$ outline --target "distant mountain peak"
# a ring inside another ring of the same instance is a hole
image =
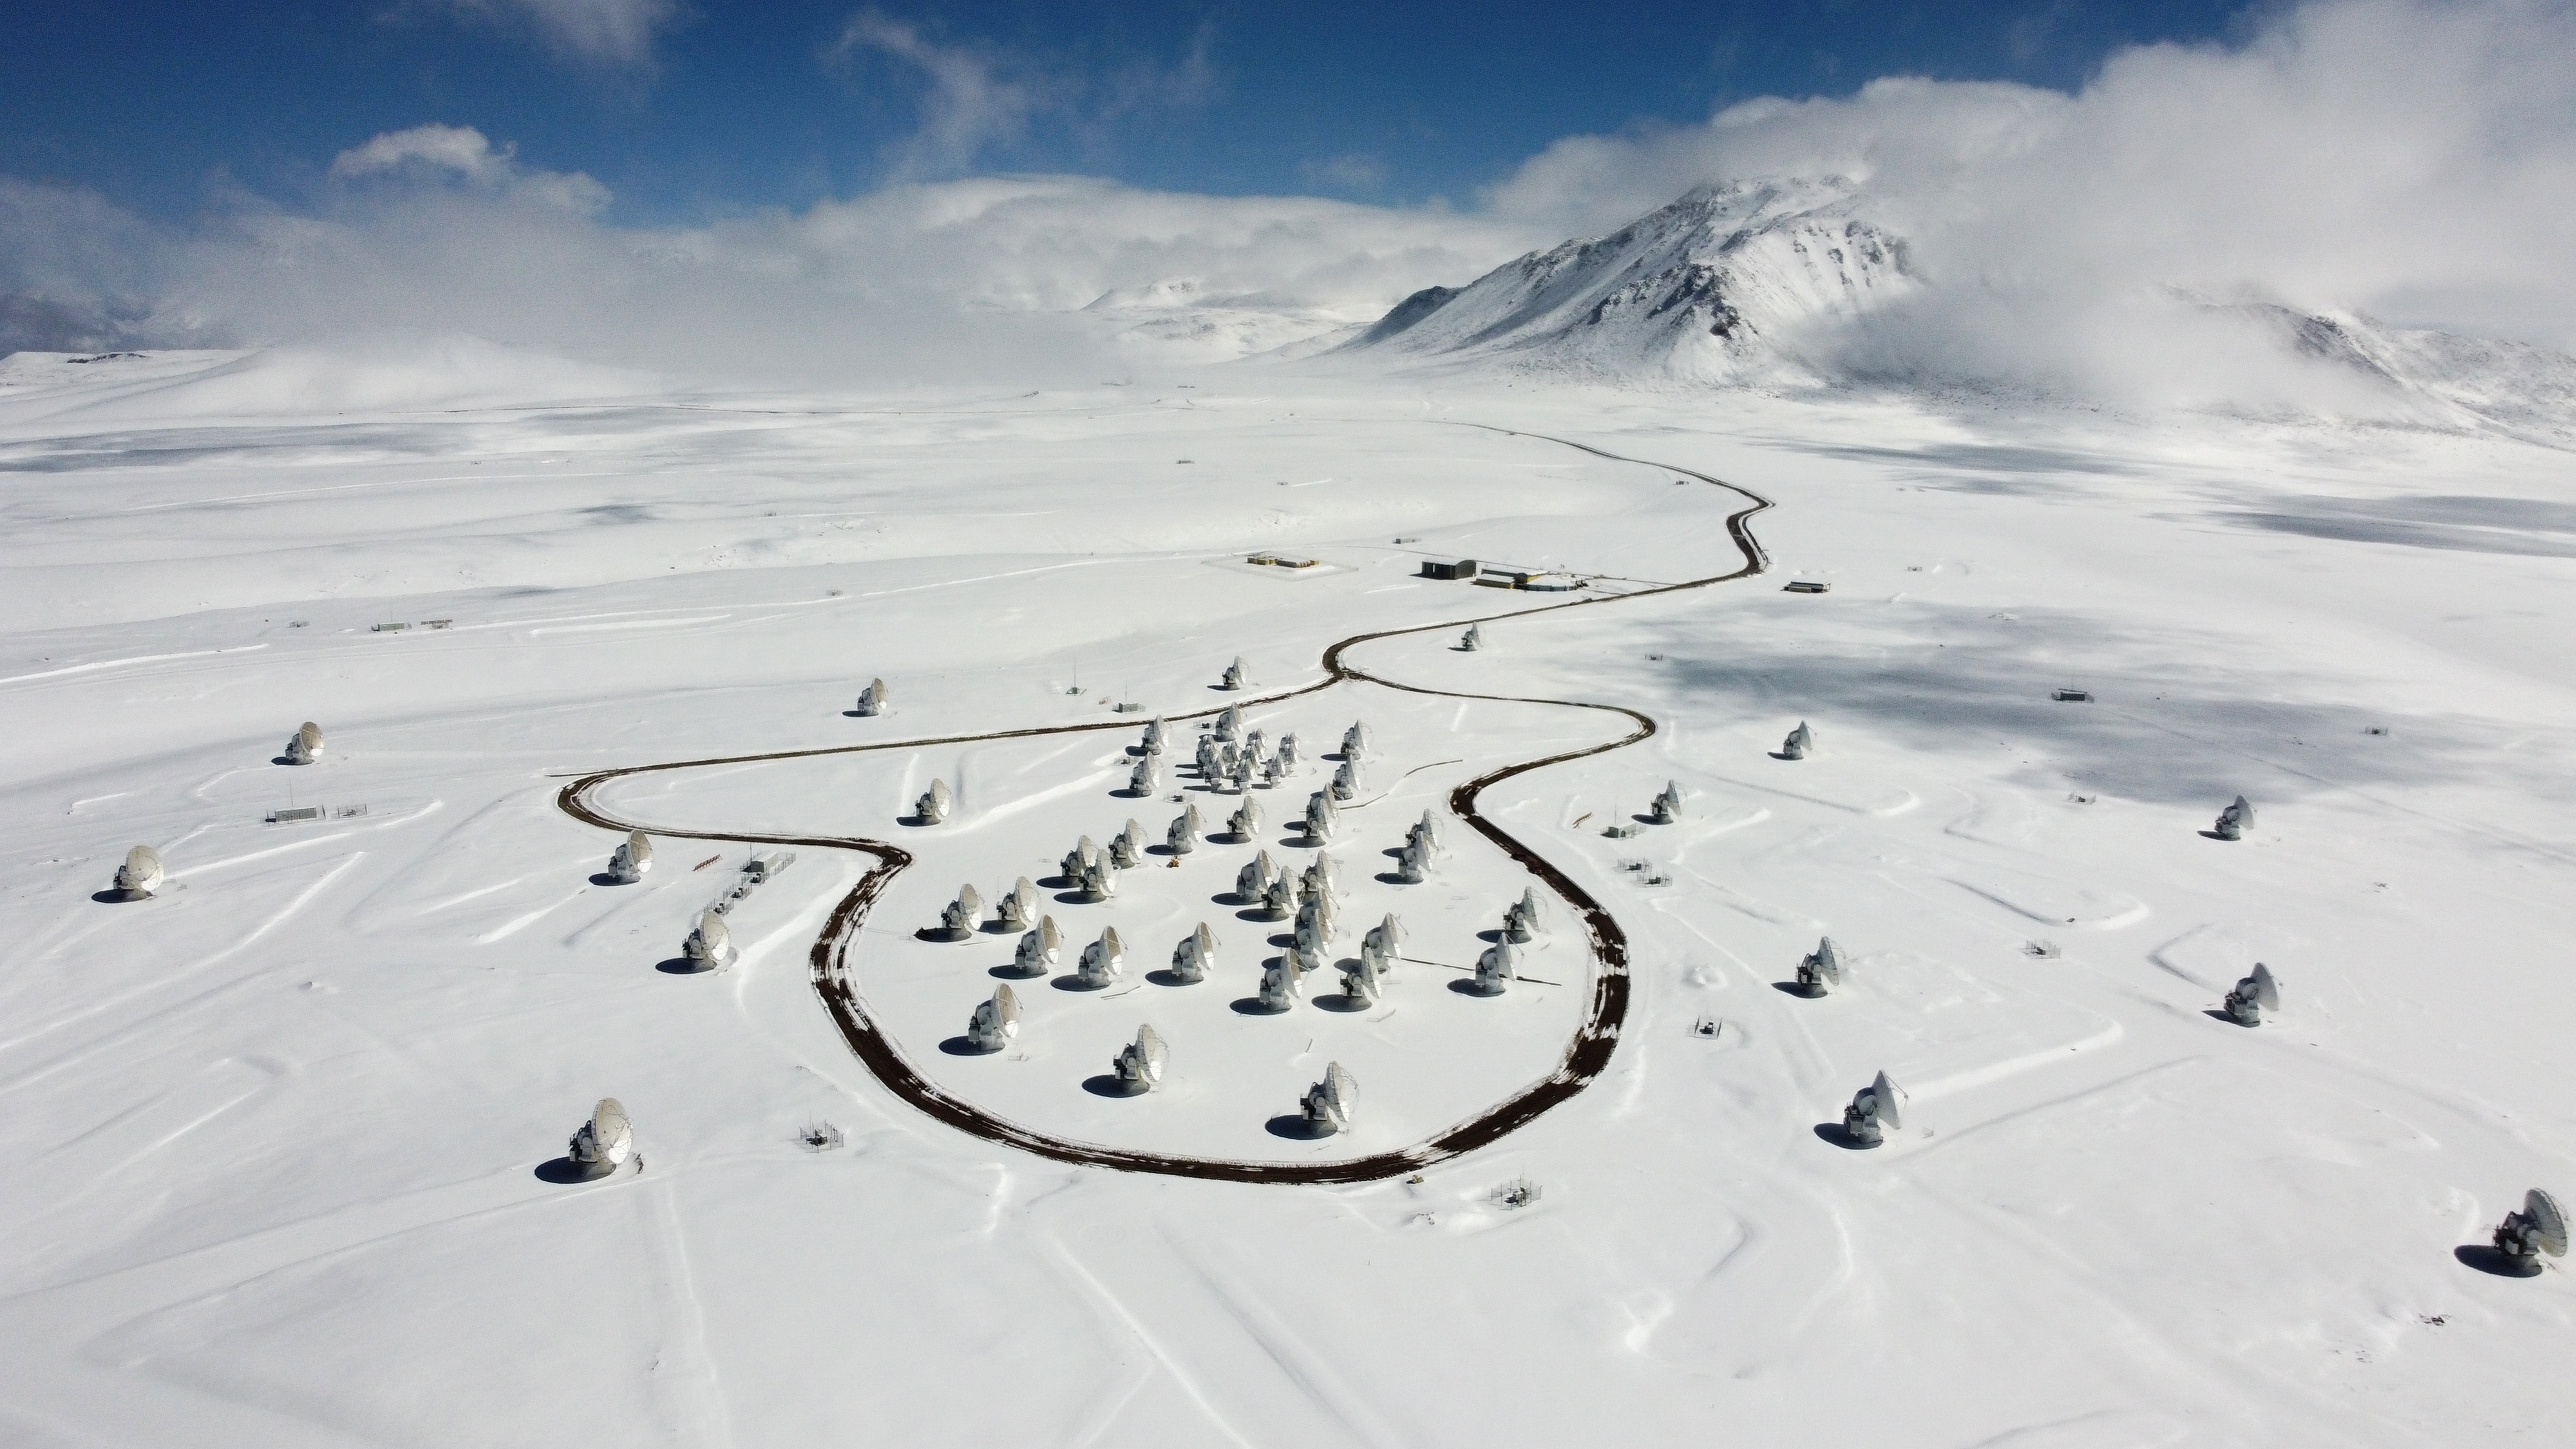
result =
[[[1499,357],[1588,371],[1655,372],[1714,381],[1804,373],[1795,336],[1810,319],[1854,316],[1913,287],[1902,239],[1860,216],[1853,182],[1831,176],[1754,178],[1705,184],[1613,232],[1525,255],[1463,288],[1432,287],[1409,296],[1348,346],[1416,354]]]

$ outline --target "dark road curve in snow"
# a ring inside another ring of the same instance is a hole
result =
[[[921,1075],[873,1019],[852,978],[849,955],[872,906],[914,856],[899,846],[870,838],[673,830],[620,820],[597,809],[589,797],[601,784],[629,776],[706,767],[1138,727],[1130,719],[648,764],[584,774],[558,792],[558,808],[587,824],[618,833],[638,829],[664,837],[851,850],[878,861],[836,905],[809,952],[811,982],[853,1053],[889,1091],[929,1117],[973,1136],[1061,1162],[1143,1173],[1249,1183],[1350,1185],[1409,1173],[1497,1141],[1585,1089],[1609,1065],[1628,1014],[1631,984],[1626,934],[1606,909],[1568,875],[1478,812],[1477,800],[1489,786],[1547,766],[1623,748],[1654,735],[1658,724],[1645,713],[1611,704],[1442,691],[1386,678],[1347,663],[1349,650],[1379,640],[1702,588],[1759,574],[1769,565],[1747,522],[1772,502],[1749,489],[1693,470],[1627,457],[1570,440],[1475,423],[1447,423],[1564,445],[1613,461],[1660,468],[1739,494],[1750,502],[1724,521],[1742,564],[1726,573],[1628,593],[1351,636],[1332,644],[1321,659],[1326,677],[1305,687],[1236,702],[1253,707],[1311,694],[1351,679],[1436,697],[1560,706],[1621,715],[1632,727],[1613,741],[1500,767],[1453,789],[1451,810],[1542,881],[1582,921],[1599,965],[1592,1002],[1554,1072],[1488,1109],[1415,1145],[1364,1157],[1311,1163],[1245,1161],[1125,1150],[1038,1133],[959,1098]],[[1222,707],[1168,718],[1185,721],[1221,712]]]

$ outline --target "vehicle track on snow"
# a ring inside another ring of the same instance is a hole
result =
[[[924,1078],[872,1017],[851,974],[849,954],[870,909],[914,856],[900,846],[873,838],[674,830],[614,818],[590,802],[598,786],[629,776],[718,766],[1134,728],[1132,721],[1120,720],[667,762],[590,772],[563,786],[556,803],[567,815],[606,830],[749,844],[798,845],[865,853],[878,861],[837,904],[808,953],[811,983],[854,1054],[887,1089],[922,1113],[970,1135],[1061,1162],[1127,1171],[1246,1183],[1350,1184],[1406,1174],[1494,1142],[1584,1090],[1609,1065],[1626,1019],[1631,998],[1627,937],[1611,914],[1571,877],[1477,811],[1477,799],[1492,785],[1552,765],[1617,750],[1651,737],[1659,727],[1651,716],[1620,705],[1439,690],[1390,679],[1348,663],[1349,650],[1375,641],[1697,589],[1762,573],[1769,563],[1747,520],[1773,504],[1755,491],[1694,470],[1624,456],[1580,442],[1486,424],[1443,422],[1570,447],[1612,461],[1663,469],[1740,495],[1750,502],[1723,521],[1743,564],[1727,573],[1622,594],[1353,635],[1333,643],[1321,657],[1325,678],[1299,688],[1231,703],[1258,706],[1314,694],[1352,679],[1425,696],[1576,708],[1622,716],[1633,726],[1617,740],[1499,767],[1454,788],[1448,801],[1453,812],[1547,885],[1582,920],[1598,965],[1591,1004],[1554,1072],[1507,1099],[1415,1145],[1359,1158],[1313,1163],[1247,1161],[1119,1149],[1040,1133],[993,1114]],[[1221,707],[1172,718],[1195,719],[1221,712]]]

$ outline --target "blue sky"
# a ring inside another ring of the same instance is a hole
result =
[[[889,180],[1019,171],[1072,171],[1154,188],[1218,194],[1314,193],[1396,204],[1443,196],[1462,203],[1560,136],[1704,121],[1717,106],[1756,95],[1845,95],[1881,74],[2010,80],[2074,90],[2111,50],[2140,41],[2234,39],[2247,27],[2238,5],[2184,1],[2008,6],[1952,3],[1496,3],[1474,6],[1011,3],[913,7],[777,0],[757,6],[666,0],[238,0],[82,5],[14,0],[0,20],[0,174],[84,187],[144,216],[183,217],[238,187],[290,206],[322,189],[332,157],[378,133],[431,122],[477,127],[533,165],[597,177],[624,223],[685,222],[868,192]]]

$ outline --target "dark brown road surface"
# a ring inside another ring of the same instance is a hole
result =
[[[1610,460],[1658,467],[1742,495],[1750,503],[1724,520],[1742,565],[1724,574],[1622,594],[1353,636],[1333,644],[1323,656],[1324,678],[1313,685],[1239,702],[1265,704],[1316,692],[1349,679],[1439,697],[1553,705],[1617,714],[1632,723],[1628,733],[1607,743],[1506,766],[1458,786],[1450,797],[1451,810],[1544,882],[1582,920],[1600,967],[1590,1008],[1553,1073],[1494,1106],[1422,1143],[1372,1156],[1315,1163],[1252,1162],[1130,1151],[1045,1135],[994,1115],[923,1078],[874,1021],[854,982],[848,954],[873,903],[914,857],[900,847],[875,839],[668,830],[612,818],[590,803],[599,785],[624,776],[723,765],[1137,727],[1128,719],[987,733],[660,763],[597,772],[573,780],[559,792],[558,807],[583,822],[620,833],[640,828],[665,837],[845,849],[873,856],[878,863],[837,904],[808,956],[813,986],[856,1056],[891,1092],[927,1115],[974,1136],[1058,1161],[1137,1172],[1252,1183],[1331,1184],[1366,1182],[1404,1174],[1490,1144],[1590,1086],[1611,1061],[1630,1001],[1627,939],[1614,918],[1574,880],[1478,812],[1475,804],[1486,787],[1536,769],[1625,747],[1655,734],[1656,721],[1641,712],[1614,705],[1437,691],[1375,675],[1345,662],[1351,648],[1371,641],[1695,589],[1761,573],[1768,561],[1746,522],[1771,502],[1748,489],[1696,471],[1626,457],[1568,440],[1478,424],[1452,424],[1561,444]]]

